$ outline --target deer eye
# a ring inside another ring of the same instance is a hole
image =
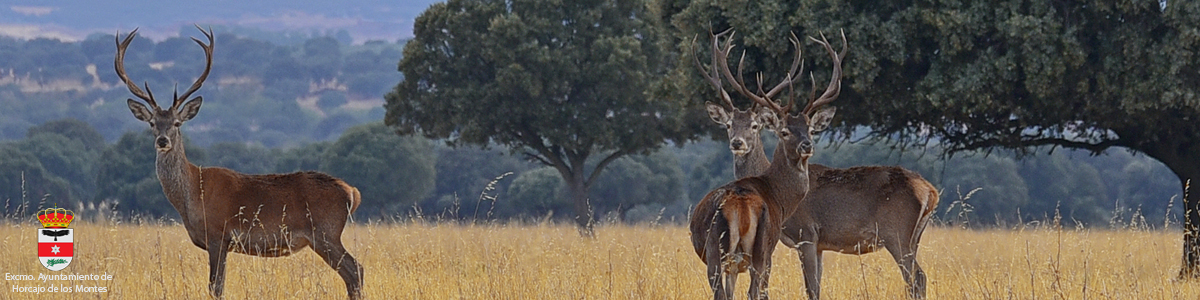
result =
[[[780,132],[780,136],[785,138],[790,136],[791,135],[789,130],[785,129],[781,131]]]
[[[751,129],[754,130],[758,130],[760,128],[760,124],[756,123],[752,123],[751,125]]]
[[[177,121],[172,124],[176,127],[180,127],[182,123],[183,122]]]
[[[152,122],[148,122],[148,123],[150,127],[151,128],[155,128],[156,126],[155,127],[155,123]]]

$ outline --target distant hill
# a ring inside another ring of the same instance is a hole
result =
[[[178,36],[181,28],[189,28],[193,24],[231,28],[247,28],[236,31],[260,30],[267,32],[287,32],[305,35],[332,35],[337,32],[344,32],[357,43],[373,40],[395,41],[412,37],[413,20],[431,4],[439,1],[427,0],[380,1],[376,0],[306,1],[270,0],[238,1],[223,0],[201,1],[164,1],[142,0],[115,1],[105,0],[17,0],[0,7],[0,34],[20,38],[49,37],[69,41],[81,40],[94,33],[111,34],[119,30],[125,33],[137,26],[144,36],[157,40]]]

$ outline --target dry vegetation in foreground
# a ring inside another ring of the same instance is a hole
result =
[[[700,299],[711,297],[703,276],[703,265],[691,250],[685,228],[676,226],[640,226],[614,225],[598,227],[596,240],[582,239],[570,224],[464,226],[448,224],[413,223],[398,225],[355,225],[348,227],[343,241],[366,269],[365,295],[373,299]],[[1200,281],[1175,281],[1181,237],[1177,231],[1097,230],[971,230],[931,227],[925,234],[919,258],[929,277],[929,299],[1192,299],[1200,298]],[[50,283],[108,286],[108,294],[73,294],[70,298],[164,299],[207,299],[207,254],[187,241],[185,230],[179,226],[75,224],[76,260],[63,272],[49,272],[36,262],[34,225],[7,225],[0,227],[1,273],[26,274],[113,274],[112,282],[54,282]],[[225,296],[230,299],[344,299],[344,283],[309,249],[287,258],[261,258],[230,254]],[[902,297],[904,286],[895,263],[884,252],[859,256],[826,253],[822,293],[832,299],[893,299]],[[776,251],[770,293],[777,299],[803,299],[804,290],[796,252],[780,246]],[[34,299],[47,297],[12,293],[13,284],[44,285],[40,281],[26,282],[5,281],[0,299]],[[744,297],[748,279],[744,274],[739,282],[739,299]]]

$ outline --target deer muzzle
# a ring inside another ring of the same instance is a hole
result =
[[[746,144],[743,140],[739,138],[735,138],[730,141],[730,149],[733,154],[737,156],[741,156],[747,154],[749,151],[746,146]]]
[[[155,145],[157,150],[161,152],[165,152],[170,150],[171,146],[169,138],[168,138],[164,136],[160,136],[156,138]]]
[[[807,156],[811,156],[813,153],[813,145],[811,141],[809,140],[805,140],[800,143],[799,151],[802,155]]]

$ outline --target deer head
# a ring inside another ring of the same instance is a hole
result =
[[[840,84],[842,73],[841,62],[848,50],[844,32],[842,33],[843,47],[840,53],[834,51],[824,36],[819,40],[809,36],[809,39],[823,46],[833,59],[833,69],[829,84],[819,97],[815,96],[817,87],[815,81],[806,106],[794,114],[796,100],[791,100],[786,106],[782,106],[772,99],[785,89],[790,89],[797,76],[803,72],[803,62],[799,38],[792,34],[789,40],[796,49],[795,57],[789,71],[781,82],[767,92],[762,87],[763,77],[758,75],[758,92],[752,92],[746,85],[741,76],[744,62],[744,53],[739,62],[738,75],[734,76],[728,65],[728,54],[732,49],[733,34],[729,32],[724,45],[720,45],[720,38],[727,33],[713,35],[713,71],[704,73],[707,80],[720,90],[722,97],[732,106],[717,76],[718,72],[731,82],[735,90],[758,105],[766,108],[757,115],[768,128],[776,132],[789,163],[801,168],[805,166],[808,158],[813,154],[812,134],[827,128],[836,111],[835,107],[821,108],[838,97],[840,93]]]
[[[169,108],[163,109],[157,105],[153,95],[146,82],[144,91],[137,86],[126,74],[123,61],[127,48],[137,34],[137,29],[133,30],[122,42],[117,36],[117,51],[114,64],[117,74],[126,85],[132,94],[146,102],[150,108],[132,99],[127,99],[128,107],[137,119],[148,123],[155,136],[155,148],[160,153],[166,153],[182,144],[180,130],[181,124],[196,116],[202,104],[202,97],[198,96],[184,103],[192,94],[200,88],[211,70],[214,39],[211,29],[206,31],[198,26],[197,27],[208,39],[207,45],[197,38],[191,39],[203,48],[206,56],[206,66],[203,72],[191,86],[181,95],[175,90],[173,102]]]
[[[738,109],[733,103],[728,93],[723,87],[721,78],[717,70],[718,60],[724,58],[719,56],[717,51],[713,51],[711,69],[700,63],[698,56],[693,46],[692,51],[694,62],[705,78],[717,91],[724,105],[706,102],[706,109],[710,117],[714,122],[726,127],[731,152],[738,157],[744,157],[753,151],[762,149],[761,139],[759,135],[762,129],[769,126],[773,126],[772,112],[766,107],[755,105],[746,110]],[[726,35],[729,31],[718,34],[709,34],[714,41],[714,50],[717,50],[716,41],[718,37]]]
[[[767,116],[773,116],[773,112],[764,107],[756,106],[746,110],[740,110],[734,107],[725,107],[706,101],[706,110],[713,121],[726,127],[731,150],[735,156],[743,156],[757,149],[761,149],[761,139],[759,135],[772,119]]]

